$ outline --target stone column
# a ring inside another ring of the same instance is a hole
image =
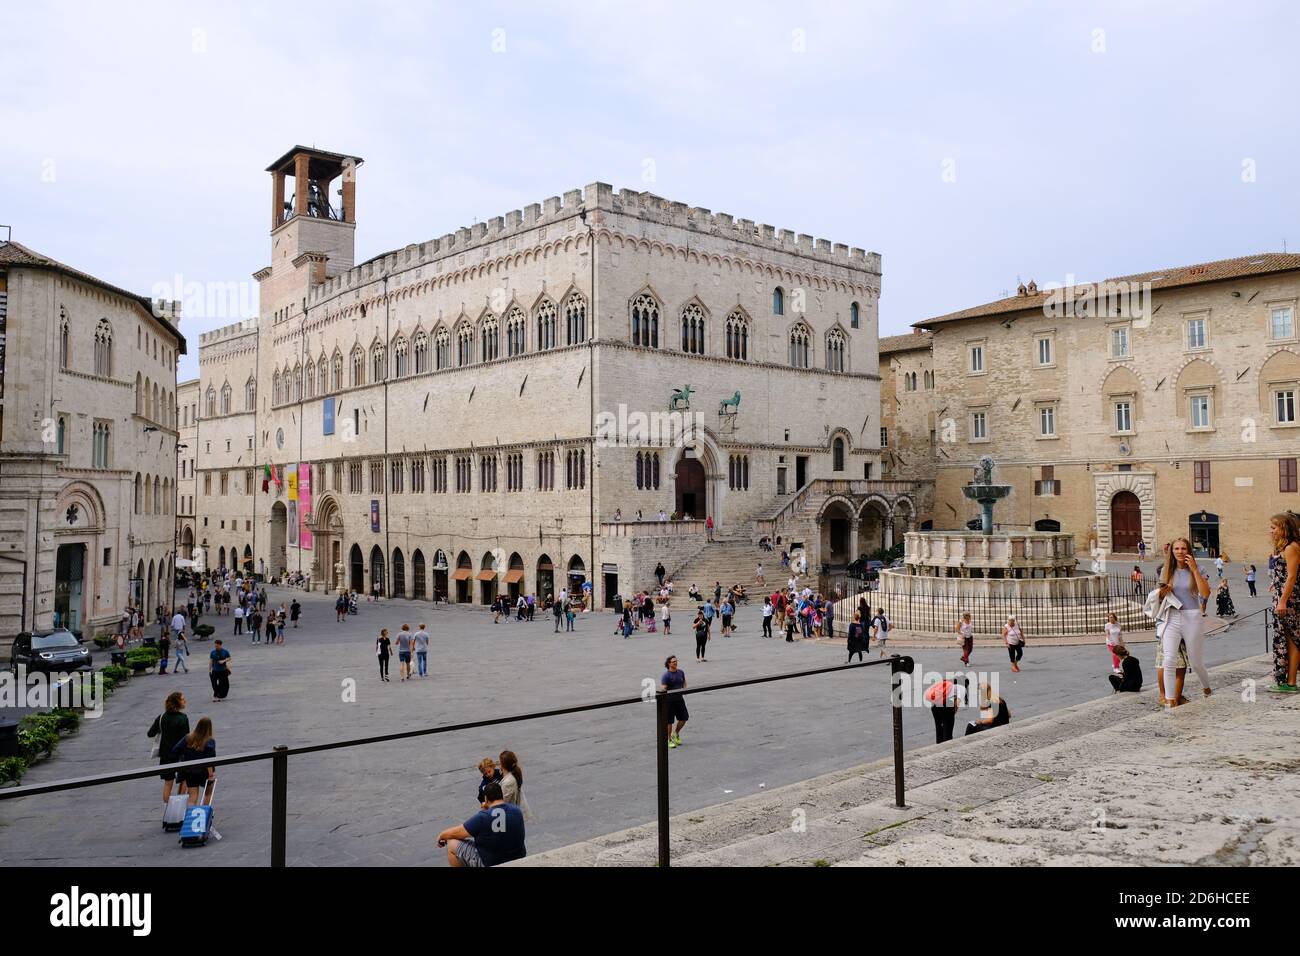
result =
[[[279,226],[281,220],[283,200],[284,184],[285,177],[283,171],[277,171],[272,174],[273,178],[272,231]]]
[[[849,539],[849,562],[856,560],[859,555],[859,521],[855,518],[850,522]]]
[[[295,193],[294,214],[307,216],[309,173],[309,156],[304,153],[299,153],[294,158]]]
[[[886,515],[884,522],[884,547],[887,549],[893,546],[893,515]]]

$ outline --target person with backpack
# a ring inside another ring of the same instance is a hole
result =
[[[178,763],[216,757],[216,746],[214,737],[212,720],[208,717],[201,717],[193,730],[181,738],[173,747],[174,761]],[[193,806],[201,802],[204,791],[209,783],[215,784],[216,775],[214,766],[181,769],[178,773],[183,792],[189,792],[189,804]]]
[[[875,635],[880,652],[879,657],[884,658],[887,654],[886,647],[891,626],[883,607],[877,607],[875,616],[872,620],[871,625]]]
[[[178,673],[182,671],[188,673],[189,669],[186,662],[189,654],[188,642],[184,633],[182,631],[176,638],[174,650],[175,664],[173,668],[173,673]]]
[[[147,736],[151,738],[158,737],[157,754],[160,766],[166,767],[179,759],[175,751],[176,744],[190,733],[189,719],[185,713],[186,701],[184,695],[178,690],[167,695],[164,704],[164,711],[157,716],[147,732]],[[163,802],[165,806],[170,798],[178,774],[174,772],[165,772],[160,775],[163,781]]]
[[[346,620],[348,609],[348,602],[343,592],[340,592],[335,602],[336,622],[341,623]]]
[[[295,597],[290,607],[290,618],[295,629],[298,628],[298,623],[301,612],[301,605]]]

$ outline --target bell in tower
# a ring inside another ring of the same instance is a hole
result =
[[[356,170],[362,163],[361,158],[296,145],[267,168],[273,180],[272,222],[273,256],[272,268],[277,273],[295,264],[307,252],[324,264],[324,274],[330,278],[354,265],[354,238],[356,219]],[[336,201],[331,203],[331,191],[336,185]]]

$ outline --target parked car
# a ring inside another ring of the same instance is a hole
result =
[[[27,673],[41,672],[50,673],[89,670],[91,663],[91,652],[66,628],[19,633],[16,637],[12,646],[9,669],[17,677],[19,665],[23,666]]]
[[[858,559],[848,565],[846,572],[848,576],[868,581],[874,581],[878,576],[880,569],[884,567],[884,562],[876,559],[870,559],[865,555],[861,555]]]

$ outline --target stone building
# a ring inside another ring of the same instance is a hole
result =
[[[918,329],[914,333],[881,338],[879,345],[881,376],[881,451],[884,477],[896,479],[933,480],[936,457],[935,378],[931,334]]]
[[[1269,253],[1146,273],[1050,291],[1023,285],[1014,296],[916,323],[932,333],[935,398],[919,392],[921,406],[937,405],[935,426],[923,422],[920,409],[890,434],[891,443],[922,444],[937,429],[934,528],[958,528],[977,515],[960,490],[980,455],[991,454],[998,462],[997,480],[1014,488],[996,512],[1001,527],[1063,530],[1108,552],[1133,553],[1142,539],[1155,550],[1175,536],[1187,535],[1199,550],[1259,561],[1266,553],[1268,515],[1300,506],[1296,473],[1300,433],[1300,340],[1297,336],[1297,300],[1300,296],[1300,255]],[[897,390],[892,398],[904,406],[917,399]]]
[[[129,602],[151,609],[168,602],[174,566],[177,431],[176,362],[187,346],[176,326],[179,311],[173,303],[155,303],[10,241],[0,244],[0,570],[0,628],[4,634],[59,624],[86,635],[115,624]]]
[[[178,546],[178,557],[188,560],[195,560],[196,530],[196,502],[198,487],[196,467],[198,415],[200,396],[198,378],[177,384],[178,423],[177,488],[176,503]]]
[[[599,183],[355,264],[358,158],[296,146],[268,168],[272,178],[271,261],[258,272],[261,317],[201,336],[197,535],[208,564],[309,572],[314,581],[425,599],[435,591],[456,601],[484,602],[501,590],[544,594],[592,580],[598,604],[646,582],[659,554],[683,562],[705,550],[702,521],[657,522],[658,513],[714,519],[720,537],[753,538],[817,481],[880,479],[877,334],[880,259],[877,254]]]

